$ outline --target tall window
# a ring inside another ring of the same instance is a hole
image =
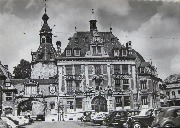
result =
[[[76,108],[77,108],[81,109],[82,107],[82,99],[80,98],[76,98]]]
[[[120,83],[120,79],[115,79],[115,90],[117,91],[121,91]]]
[[[95,67],[95,74],[100,75],[101,73],[101,65],[94,65]]]
[[[101,46],[97,46],[97,53],[101,53]]]
[[[13,92],[5,92],[6,96],[6,101],[12,101],[13,99]]]
[[[67,65],[66,68],[66,74],[68,75],[72,75],[72,65]]]
[[[121,96],[117,97],[115,97],[116,105],[116,107],[118,107],[122,106]]]
[[[79,91],[80,89],[80,83],[81,82],[77,81],[75,83],[76,88],[75,86],[76,91]]]
[[[72,85],[72,81],[67,81],[67,93],[71,93],[73,89]]]
[[[96,54],[96,46],[92,46],[93,54]]]
[[[145,68],[140,68],[140,73],[145,73]]]
[[[148,96],[143,96],[142,95],[141,100],[142,105],[147,105],[148,104],[147,97]]]
[[[114,74],[120,74],[121,73],[120,70],[120,65],[114,65]]]
[[[129,79],[123,79],[123,90],[127,90],[129,87]]]
[[[128,65],[122,65],[122,73],[124,74],[128,74]]]
[[[81,75],[81,65],[74,65],[75,71],[75,75]]]
[[[124,106],[130,106],[130,97],[128,96],[124,96]]]
[[[147,80],[141,80],[140,83],[141,89],[147,89]]]
[[[73,101],[67,101],[67,104],[70,109],[74,109],[73,108],[74,104],[73,106]]]

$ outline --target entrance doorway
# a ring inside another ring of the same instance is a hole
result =
[[[100,96],[95,96],[97,97],[94,97],[91,104],[92,104],[92,110],[95,110],[97,112],[107,112],[107,101],[104,97]]]

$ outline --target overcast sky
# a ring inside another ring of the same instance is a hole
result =
[[[99,31],[109,31],[110,23],[114,34],[114,35],[118,37],[120,42],[124,44],[128,41],[132,41],[133,48],[141,54],[147,62],[152,59],[154,65],[157,65],[159,77],[163,79],[172,74],[180,74],[180,4],[179,0],[168,0],[164,2],[156,0],[145,1],[135,0],[67,0],[49,0],[47,3],[47,13],[49,17],[48,24],[52,29],[54,36],[53,41],[54,47],[56,47],[55,43],[57,40],[61,40],[64,49],[68,42],[68,38],[72,36],[75,31],[74,29],[76,23],[77,31],[89,31],[89,21],[91,17],[91,9],[94,8],[97,21],[97,26]],[[0,60],[4,65],[8,65],[11,72],[13,71],[13,67],[17,65],[21,59],[25,59],[31,62],[31,51],[36,51],[40,43],[39,40],[39,32],[42,22],[42,16],[44,13],[44,4],[43,0],[0,0]]]

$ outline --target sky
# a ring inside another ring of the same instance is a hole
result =
[[[132,41],[132,47],[144,57],[147,62],[151,60],[154,66],[157,66],[157,70],[160,78],[164,79],[173,74],[180,74],[180,0],[47,0],[47,13],[49,17],[48,23],[52,30],[54,36],[53,41],[54,47],[56,47],[55,43],[59,40],[62,42],[62,51],[68,43],[68,38],[72,36],[75,32],[75,25],[78,31],[89,31],[89,21],[91,17],[91,10],[94,9],[98,31],[110,31],[110,26],[112,27],[112,31],[115,36],[119,38],[119,41],[123,44],[129,41]],[[0,0],[0,60],[3,65],[9,65],[9,70],[13,73],[13,68],[18,64],[21,59],[31,61],[31,51],[35,52],[38,48],[40,43],[39,40],[39,31],[43,22],[42,21],[42,16],[44,13],[44,4],[43,0]]]

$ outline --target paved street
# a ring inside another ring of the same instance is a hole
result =
[[[26,128],[109,128],[111,127],[105,126],[95,125],[90,123],[90,122],[73,121],[72,121],[63,121],[59,122],[36,122],[31,125],[27,125]]]

